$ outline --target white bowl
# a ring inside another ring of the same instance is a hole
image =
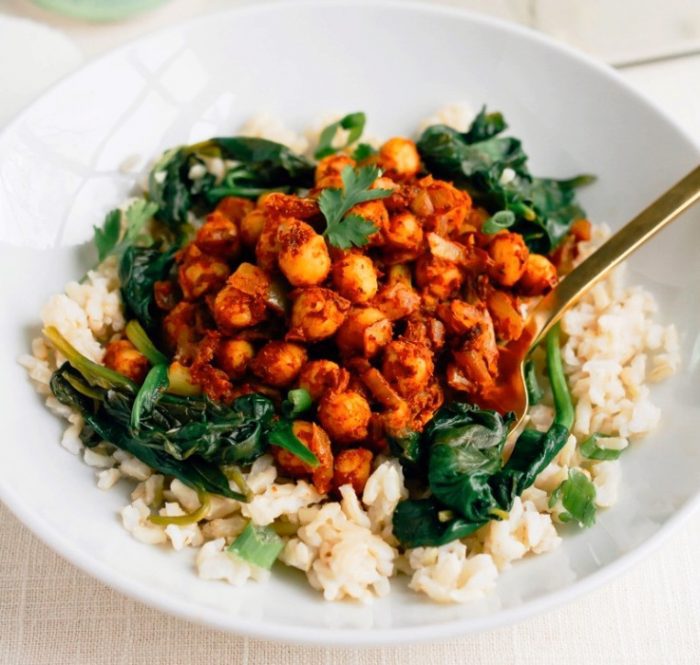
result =
[[[118,170],[125,159],[136,152],[147,161],[167,146],[232,131],[253,112],[268,108],[299,129],[326,111],[366,110],[374,132],[380,136],[412,131],[418,121],[448,101],[466,100],[504,111],[514,134],[523,138],[535,172],[559,176],[591,171],[600,177],[582,196],[592,219],[618,226],[698,162],[699,150],[666,116],[632,91],[613,71],[528,30],[457,11],[403,3],[361,3],[346,1],[254,6],[203,18],[132,43],[82,69],[53,88],[12,123],[0,137],[0,261],[5,275],[0,296],[5,320],[1,366],[5,434],[0,469],[0,497],[44,541],[75,564],[115,588],[173,614],[232,631],[273,639],[326,644],[379,644],[445,637],[503,624],[566,601],[616,575],[659,542],[697,503],[700,469],[697,351],[700,225],[682,219],[633,259],[631,277],[659,295],[663,319],[676,322],[682,335],[684,364],[681,374],[653,393],[664,412],[659,431],[624,454],[621,500],[589,530],[568,535],[559,551],[518,563],[500,578],[497,590],[484,600],[463,606],[436,606],[395,583],[392,595],[368,606],[325,603],[300,575],[279,567],[270,583],[237,589],[195,577],[191,553],[176,554],[136,542],[120,526],[116,514],[128,496],[126,486],[106,493],[95,488],[94,472],[58,445],[62,424],[46,412],[15,360],[38,329],[39,307],[46,297],[83,272],[87,263],[81,244],[89,238],[92,226],[132,188],[135,178]]]

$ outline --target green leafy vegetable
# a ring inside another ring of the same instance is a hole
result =
[[[157,205],[144,199],[136,199],[127,209],[124,215],[126,222],[123,234],[121,226],[122,214],[120,210],[113,210],[108,213],[102,228],[94,227],[94,243],[98,253],[98,259],[100,263],[110,255],[121,257],[126,249],[132,245],[149,246],[154,242],[146,230],[146,225],[157,210]]]
[[[550,507],[554,506],[559,499],[566,512],[562,512],[559,516],[562,521],[576,521],[580,527],[590,527],[595,523],[596,511],[595,499],[596,495],[596,489],[593,483],[578,469],[570,469],[568,477],[550,497]]]
[[[128,339],[136,348],[136,349],[146,357],[152,365],[167,364],[168,360],[166,356],[159,351],[153,343],[141,325],[137,320],[133,319],[126,324],[125,332]]]
[[[153,366],[148,373],[134,400],[131,413],[131,428],[135,430],[139,429],[142,416],[150,414],[161,393],[165,391],[169,387],[168,374],[168,368],[167,364],[159,364]]]
[[[532,406],[540,402],[544,394],[538,380],[535,366],[532,360],[527,360],[525,364],[524,373],[526,389],[527,391],[529,404]]]
[[[286,418],[292,419],[311,408],[312,404],[312,400],[310,395],[307,390],[301,388],[288,391],[287,399],[282,404],[282,412]]]
[[[359,139],[363,133],[366,120],[366,115],[362,112],[355,112],[345,116],[338,121],[329,125],[323,129],[320,135],[318,147],[314,154],[315,159],[321,159],[327,156],[334,154],[339,150],[347,147],[351,145]],[[339,148],[334,148],[332,144],[335,137],[339,129],[348,130],[348,135],[345,144]]]
[[[585,440],[579,447],[580,452],[585,458],[601,461],[606,461],[617,460],[623,451],[610,448],[600,447],[597,442],[602,438],[605,438],[604,435],[594,433]]]
[[[428,478],[433,495],[446,506],[452,508],[468,521],[476,523],[488,519],[490,510],[496,506],[488,481],[490,477],[501,468],[501,457],[509,427],[513,420],[512,413],[502,417],[497,412],[459,403],[454,403],[440,409],[426,428],[425,435],[431,443]]]
[[[553,395],[555,411],[554,423],[562,426],[569,431],[574,424],[574,410],[572,400],[567,386],[561,358],[560,331],[558,323],[551,329],[546,338],[547,369]]]
[[[149,179],[149,197],[158,207],[156,218],[178,233],[187,222],[187,214],[191,209],[199,206],[207,208],[224,196],[240,196],[254,199],[264,192],[277,190],[290,191],[297,188],[310,188],[314,181],[314,165],[304,157],[297,155],[284,145],[264,139],[248,137],[220,137],[190,146],[184,146],[166,152],[152,170]],[[214,176],[206,171],[202,177],[194,178],[190,177],[193,167],[206,168],[202,156],[217,157],[237,162],[226,174],[222,183],[216,184]]]
[[[228,547],[228,551],[233,553],[252,564],[265,569],[270,569],[284,547],[284,541],[270,526],[257,526],[250,522],[232,544]]]
[[[515,224],[516,220],[515,214],[510,210],[500,210],[484,222],[481,228],[481,232],[487,234],[494,234],[501,230],[509,228]]]
[[[507,126],[502,116],[482,109],[467,132],[462,133],[443,125],[435,125],[427,128],[419,139],[417,146],[423,162],[433,175],[453,181],[458,186],[468,190],[477,203],[495,215],[487,222],[486,233],[507,227],[523,235],[531,250],[545,254],[557,246],[577,218],[585,217],[585,213],[575,200],[575,189],[591,182],[595,179],[586,175],[564,180],[532,177],[527,166],[527,158],[518,139],[500,136]],[[507,217],[498,213],[509,212]]]
[[[355,149],[352,154],[353,159],[357,162],[363,161],[377,154],[378,151],[371,145],[367,143],[359,143]]]
[[[319,461],[315,454],[300,441],[294,434],[292,430],[291,423],[287,420],[278,420],[273,426],[268,435],[268,440],[271,445],[275,445],[286,450],[294,455],[302,461],[313,468],[319,465]]]
[[[174,255],[177,249],[173,248],[162,252],[155,248],[142,248],[131,245],[124,253],[119,266],[119,277],[121,285],[121,293],[128,315],[136,318],[145,330],[154,333],[157,329],[157,315],[154,304],[154,282],[166,279],[174,265]]]
[[[407,548],[423,546],[439,546],[460,538],[466,537],[483,525],[483,521],[472,523],[460,517],[453,517],[447,520],[442,519],[444,508],[439,502],[433,499],[405,500],[398,504],[393,516],[393,532],[396,538]]]
[[[390,451],[393,456],[398,458],[406,470],[413,472],[421,468],[423,464],[427,450],[420,433],[415,431],[408,431],[400,437],[389,437],[389,441]]]
[[[324,233],[331,245],[343,249],[347,249],[353,246],[358,247],[366,245],[370,237],[377,229],[373,223],[357,215],[350,215],[346,217],[351,208],[360,203],[385,198],[391,195],[392,190],[376,189],[369,189],[381,172],[376,166],[365,166],[355,170],[350,166],[346,166],[341,173],[343,184],[343,189],[324,189],[319,197],[319,207],[326,220],[327,226]]]

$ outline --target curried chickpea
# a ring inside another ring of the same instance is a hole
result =
[[[259,209],[253,209],[244,216],[240,223],[240,238],[243,245],[250,248],[256,245],[263,231],[266,219],[263,211]]]
[[[262,230],[255,246],[256,264],[266,272],[271,274],[277,270],[277,262],[280,249],[280,243],[278,237],[278,232],[280,225],[280,220],[276,218],[270,218],[265,221]]]
[[[440,299],[447,299],[461,287],[464,280],[462,272],[457,264],[431,255],[423,255],[416,261],[415,274],[416,284],[426,292]]]
[[[215,358],[218,365],[227,375],[229,378],[234,379],[242,377],[246,372],[249,364],[255,353],[253,345],[249,341],[242,339],[225,339],[220,342],[216,351]]]
[[[401,137],[394,137],[385,142],[379,149],[379,163],[390,175],[400,178],[409,178],[416,175],[420,169],[420,157],[414,141]]]
[[[217,290],[224,284],[229,273],[229,268],[226,262],[219,258],[204,253],[195,245],[189,245],[179,258],[178,281],[185,300],[194,300],[206,294]]]
[[[197,247],[207,254],[223,259],[234,259],[240,249],[240,239],[238,229],[235,223],[228,217],[217,210],[207,216],[204,223],[197,231],[195,241]]]
[[[306,350],[299,345],[287,342],[272,341],[264,345],[258,352],[250,363],[250,369],[257,377],[265,383],[278,388],[290,386],[298,375],[307,358]]]
[[[417,217],[410,212],[401,212],[391,216],[384,232],[385,243],[387,247],[391,248],[415,251],[419,249],[423,241],[423,229]]]
[[[238,226],[244,217],[254,209],[254,203],[248,199],[232,196],[227,196],[220,200],[217,205],[215,211],[224,215],[237,226]]]
[[[167,313],[163,320],[163,335],[166,346],[178,359],[189,358],[194,354],[194,347],[197,337],[197,330],[198,308],[196,304],[181,301]]]
[[[360,354],[366,357],[371,357],[377,354],[379,350],[391,341],[392,333],[392,326],[391,322],[382,311],[374,307],[352,307],[336,335],[336,343],[342,353],[349,356]]]
[[[368,402],[360,393],[348,390],[343,392],[332,392],[325,395],[318,406],[318,417],[321,424],[328,434],[333,442],[339,445],[345,445],[364,440],[368,435],[368,427],[371,416],[371,410]]]
[[[433,375],[434,367],[431,350],[426,346],[405,340],[394,340],[385,348],[382,365],[382,372],[384,376],[400,395],[405,398],[409,397],[426,389]]]
[[[331,263],[329,254],[324,238],[315,232],[311,226],[299,220],[292,218],[283,219],[277,234],[280,250],[277,258],[280,269],[291,284],[298,287],[318,285],[324,281],[330,272]]]
[[[342,188],[342,182],[340,175],[343,169],[347,166],[354,168],[356,164],[355,160],[348,156],[343,154],[335,154],[323,158],[318,162],[315,172],[315,184],[317,188],[333,187]]]
[[[213,314],[218,327],[225,332],[231,332],[239,329],[253,326],[264,320],[266,315],[266,308],[265,303],[262,299],[251,296],[233,286],[227,285],[216,294],[213,306]]]
[[[327,434],[322,428],[315,424],[307,421],[295,420],[292,424],[292,431],[303,445],[315,454],[319,462],[317,466],[312,468],[290,452],[276,446],[272,446],[271,450],[277,466],[283,475],[295,478],[302,477],[311,477],[315,489],[322,494],[328,493],[331,488],[333,477],[334,462],[330,440]]]
[[[546,257],[538,254],[530,254],[527,259],[524,271],[520,278],[516,284],[516,288],[518,292],[525,296],[531,296],[544,295],[553,289],[558,282],[557,268]]]
[[[350,215],[357,215],[373,223],[378,230],[370,236],[370,243],[375,245],[383,243],[383,237],[382,232],[387,226],[389,222],[389,214],[383,200],[371,200],[353,206],[349,212]]]
[[[317,402],[327,393],[333,391],[343,391],[347,388],[350,377],[348,371],[332,361],[321,359],[307,362],[302,368],[298,381],[298,386],[306,390],[310,395],[313,401]]]
[[[333,335],[341,325],[351,304],[332,290],[319,287],[310,287],[305,289],[299,289],[293,293],[294,300],[291,316],[291,326],[286,336],[289,340],[316,342],[329,337]]]
[[[348,253],[333,264],[332,272],[333,284],[341,295],[353,303],[358,304],[368,303],[376,294],[378,288],[377,273],[371,258],[362,254],[354,253]]]
[[[509,287],[514,285],[520,278],[525,270],[529,252],[522,237],[518,234],[503,231],[496,234],[489,244],[487,250],[492,262],[489,270],[489,274],[492,280],[503,286]]]
[[[360,496],[368,479],[370,474],[373,455],[370,450],[363,448],[341,450],[337,455],[334,462],[334,469],[333,484],[335,488],[339,488],[344,485],[349,484],[352,486],[356,494]]]
[[[149,363],[146,357],[140,353],[129,340],[123,339],[108,343],[103,361],[105,366],[127,377],[138,384],[142,383],[149,369]]]

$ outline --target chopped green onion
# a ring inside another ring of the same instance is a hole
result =
[[[152,365],[168,364],[168,358],[156,348],[139,322],[135,318],[127,323],[125,330],[126,335],[130,342],[135,346],[137,350],[147,358]]]
[[[509,210],[502,210],[497,212],[491,217],[485,221],[481,228],[481,232],[485,234],[495,234],[501,230],[509,228],[515,223],[516,219],[515,214]]]
[[[278,420],[268,434],[268,441],[270,445],[275,445],[288,451],[305,463],[312,467],[318,466],[319,461],[315,454],[300,441],[294,434],[290,422],[286,420]]]
[[[234,553],[246,561],[261,568],[270,569],[284,547],[284,541],[270,526],[256,526],[250,521],[243,531],[229,547],[228,551]]]
[[[312,406],[312,399],[308,391],[302,388],[290,390],[287,395],[287,399],[282,404],[282,410],[286,417],[293,418],[306,411]]]
[[[81,373],[89,384],[103,388],[109,389],[117,387],[135,391],[136,385],[125,376],[117,372],[90,360],[76,350],[61,334],[55,326],[49,326],[42,331],[52,344],[67,360],[74,369]]]
[[[232,465],[222,467],[222,471],[229,481],[234,482],[244,496],[246,502],[250,502],[253,497],[253,493],[246,481],[239,467]]]
[[[616,460],[620,457],[622,450],[601,447],[597,445],[600,438],[607,438],[603,435],[595,433],[589,437],[580,445],[579,450],[584,457],[595,460],[606,461]]]
[[[183,526],[195,524],[205,518],[209,511],[210,505],[210,498],[208,493],[201,491],[198,495],[201,506],[193,512],[188,514],[175,516],[155,515],[151,515],[148,519],[154,524],[164,526],[172,525]]]

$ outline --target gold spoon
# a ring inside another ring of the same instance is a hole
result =
[[[501,411],[512,410],[516,415],[516,422],[508,437],[507,450],[511,447],[515,439],[525,425],[529,403],[525,382],[525,363],[530,352],[542,342],[549,331],[559,320],[566,310],[576,303],[581,296],[619,264],[666,226],[700,199],[700,166],[698,166],[640,213],[574,269],[546,296],[540,301],[530,314],[522,340],[518,340],[516,348],[511,350],[518,363],[512,366],[511,388],[508,401],[513,403],[499,405]]]

